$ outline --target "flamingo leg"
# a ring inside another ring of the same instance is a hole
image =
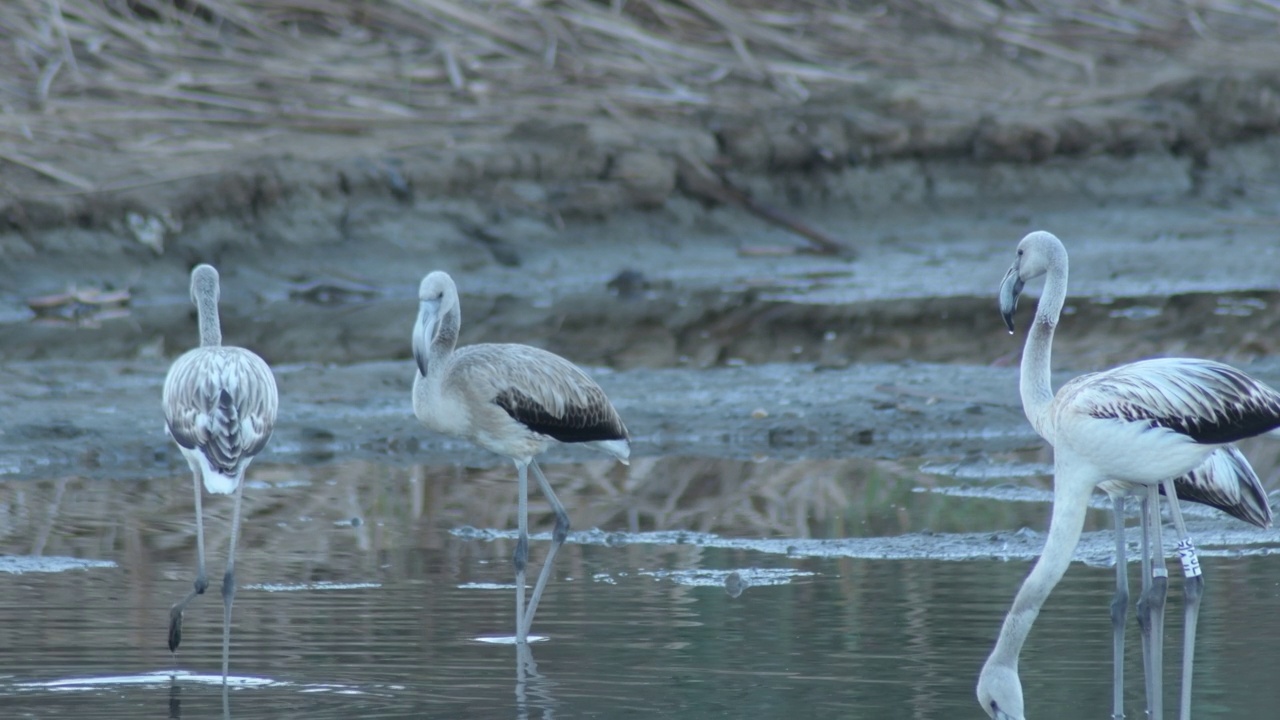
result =
[[[1140,508],[1141,546],[1140,551],[1140,592],[1137,611],[1137,619],[1140,629],[1144,676],[1144,690],[1149,712],[1152,693],[1152,678],[1149,616],[1146,610],[1147,597],[1151,584],[1149,496],[1145,492],[1141,495]]]
[[[222,652],[222,671],[224,687],[227,681],[229,662],[231,618],[233,601],[236,589],[234,574],[235,555],[241,520],[241,512],[244,481],[242,476],[236,488],[235,495],[227,563],[223,579],[221,592],[224,606],[224,618]]]
[[[540,717],[546,720],[554,719],[557,702],[552,693],[554,683],[540,673],[530,644],[517,645],[517,674],[515,691],[516,697],[516,720],[528,720],[534,711],[541,711]]]
[[[525,629],[525,572],[528,560],[528,489],[527,474],[528,462],[521,463],[517,460],[516,465],[518,472],[518,537],[513,559],[516,575],[516,644],[527,643],[527,635]]]
[[[517,720],[528,720],[530,716],[528,704],[528,692],[529,674],[537,675],[536,663],[533,658],[531,648],[527,643],[517,645],[517,676],[515,688],[517,715]]]
[[[571,524],[565,508],[556,495],[535,459],[534,459],[531,463],[534,474],[543,493],[549,501],[556,519],[551,545],[541,570],[524,616],[523,634],[527,637],[539,601],[551,574],[554,558],[567,536]]]
[[[1116,592],[1110,607],[1113,632],[1113,720],[1119,720],[1124,717],[1124,671],[1125,629],[1129,600],[1126,545],[1125,536],[1125,495],[1121,493],[1112,498],[1115,536]]]
[[[193,474],[195,515],[197,527],[197,574],[191,591],[181,600],[171,607],[168,635],[168,646],[171,652],[176,655],[176,651],[181,641],[183,614],[186,607],[195,597],[204,593],[208,585],[205,562],[202,504],[202,482],[201,473],[197,464],[188,459]]]
[[[1150,485],[1147,489],[1146,523],[1150,526],[1151,540],[1150,552],[1151,564],[1149,582],[1139,602],[1139,616],[1146,634],[1144,640],[1149,659],[1147,664],[1148,716],[1153,720],[1162,720],[1162,681],[1163,665],[1162,661],[1165,600],[1167,595],[1168,574],[1163,551],[1161,522],[1158,485]]]
[[[1170,498],[1171,517],[1179,537],[1178,550],[1184,573],[1184,599],[1185,607],[1183,656],[1180,701],[1180,720],[1190,720],[1190,709],[1196,634],[1200,603],[1203,592],[1203,577],[1193,544],[1186,529],[1179,506],[1173,481],[1168,479],[1164,483],[1166,495]]]

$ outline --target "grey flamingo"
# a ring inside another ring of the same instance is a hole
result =
[[[171,608],[168,642],[171,653],[180,645],[183,613],[187,605],[208,587],[205,565],[201,483],[212,494],[235,494],[229,549],[222,587],[224,609],[222,671],[224,684],[228,674],[231,612],[235,590],[234,567],[245,472],[252,459],[264,449],[272,433],[278,406],[277,386],[269,366],[259,356],[240,347],[223,346],[218,312],[219,276],[214,267],[203,264],[193,269],[191,276],[191,298],[197,309],[201,346],[185,353],[172,364],[165,381],[162,400],[168,434],[177,443],[193,474],[197,528],[197,573],[192,591]]]
[[[626,426],[598,384],[572,363],[550,352],[521,344],[478,344],[455,349],[460,326],[460,306],[456,285],[447,273],[436,271],[426,276],[419,285],[419,312],[413,334],[412,347],[418,370],[413,387],[414,414],[430,430],[465,439],[513,461],[518,475],[518,538],[513,558],[516,574],[516,643],[526,643],[532,620],[551,571],[553,560],[570,527],[568,515],[534,458],[554,443],[578,444],[610,454],[626,465],[631,451]],[[550,549],[526,608],[525,603],[525,572],[528,556],[528,494],[527,471],[531,469],[556,518]]]

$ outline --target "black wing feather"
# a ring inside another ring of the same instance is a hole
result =
[[[1107,393],[1112,400],[1092,407],[1089,414],[1097,418],[1111,418],[1148,423],[1151,428],[1163,427],[1186,436],[1201,444],[1226,444],[1262,434],[1280,426],[1280,394],[1232,367],[1214,362],[1185,363],[1172,371],[1169,362],[1149,361],[1119,368],[1112,372],[1099,374],[1091,381],[1095,389]],[[1157,394],[1189,401],[1168,403],[1148,402]],[[1150,372],[1152,368],[1157,368],[1158,383],[1141,373]],[[1187,409],[1183,413],[1170,412],[1166,409],[1169,404]]]
[[[509,388],[498,393],[494,400],[508,415],[534,432],[548,436],[562,443],[576,443],[628,439],[626,428],[603,396],[599,398],[604,404],[593,403],[588,407],[573,405],[567,407],[564,415],[559,417],[551,413],[541,404],[528,395],[518,390]]]
[[[1262,528],[1270,527],[1272,519],[1270,500],[1256,473],[1243,455],[1233,445],[1216,451],[1202,464],[1185,475],[1174,480],[1175,490],[1179,499],[1200,503],[1220,510],[1236,518]],[[1160,487],[1160,493],[1165,495],[1163,483]]]

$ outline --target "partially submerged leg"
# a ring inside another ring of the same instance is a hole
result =
[[[181,600],[171,607],[168,635],[168,647],[174,655],[181,641],[183,613],[186,607],[196,596],[204,593],[208,585],[205,566],[205,560],[202,509],[202,480],[200,471],[196,463],[188,462],[192,469],[194,488],[194,503],[197,528],[197,574],[191,591]]]
[[[1176,490],[1172,480],[1165,480],[1164,485],[1166,494],[1170,500],[1171,515],[1179,540],[1177,548],[1184,572],[1184,598],[1185,606],[1183,656],[1180,699],[1180,720],[1190,720],[1190,707],[1198,614],[1203,590],[1203,578],[1193,544],[1186,530],[1176,495]]]
[[[528,702],[527,688],[530,675],[537,675],[536,663],[533,658],[530,644],[517,644],[517,660],[516,665],[517,673],[515,689],[517,715],[517,720],[526,720],[530,717]]]
[[[1110,607],[1113,630],[1113,719],[1118,720],[1124,717],[1124,672],[1125,626],[1129,601],[1125,528],[1125,497],[1122,493],[1112,497],[1115,540],[1116,592]]]
[[[1141,543],[1140,554],[1140,593],[1137,605],[1137,620],[1139,624],[1144,674],[1144,689],[1148,715],[1150,712],[1150,699],[1153,695],[1151,659],[1151,639],[1150,616],[1147,605],[1151,586],[1150,527],[1150,495],[1144,490],[1141,495],[1140,510]]]
[[[557,684],[540,673],[530,644],[517,645],[516,719],[521,720],[532,716],[547,719],[556,717],[555,711],[558,704],[552,690]]]
[[[513,559],[516,575],[516,644],[527,642],[527,633],[525,627],[525,574],[528,558],[528,493],[527,472],[528,464],[516,461],[518,475],[518,537]]]
[[[1150,555],[1151,559],[1150,584],[1144,591],[1140,604],[1140,613],[1145,615],[1146,644],[1150,659],[1148,666],[1148,716],[1153,720],[1162,720],[1162,676],[1163,668],[1162,657],[1165,601],[1167,593],[1168,575],[1163,553],[1162,532],[1158,485],[1151,485],[1148,489],[1148,509],[1147,515],[1151,533]]]
[[[222,659],[222,673],[224,686],[226,684],[228,674],[231,619],[232,606],[236,588],[234,576],[234,563],[240,523],[242,498],[244,481],[242,476],[235,492],[234,504],[227,563],[222,586],[222,595],[224,606],[224,617]]]
[[[552,542],[525,613],[523,631],[526,637],[530,629],[533,617],[552,570],[553,562],[559,548],[566,538],[570,527],[570,521],[563,504],[559,501],[552,488],[535,459],[531,465],[542,492],[548,499],[556,519],[552,537]]]

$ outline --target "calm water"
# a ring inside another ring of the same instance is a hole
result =
[[[240,547],[230,692],[219,685],[221,606],[216,592],[225,554],[230,500],[206,501],[211,591],[189,607],[177,666],[164,645],[168,606],[190,586],[195,557],[190,482],[184,471],[160,480],[6,482],[0,485],[0,700],[3,717],[186,718],[558,718],[983,717],[972,695],[975,678],[1028,563],[1021,561],[874,560],[789,554],[788,542],[933,532],[940,543],[953,533],[1044,529],[1048,505],[917,492],[919,488],[962,481],[916,470],[921,463],[838,462],[784,463],[681,459],[639,460],[631,471],[605,463],[546,467],[581,531],[564,549],[533,629],[547,638],[524,651],[491,640],[512,634],[514,599],[508,534],[514,522],[514,486],[507,466],[476,470],[355,464],[307,467],[255,466],[246,496],[246,526]],[[1280,691],[1271,677],[1280,657],[1280,556],[1261,554],[1203,559],[1209,583],[1201,618],[1195,696],[1197,718],[1272,718]],[[1022,673],[1032,717],[1107,718],[1110,710],[1110,568],[1074,564],[1044,610],[1023,656]],[[1176,698],[1181,626],[1180,581],[1171,582],[1166,668],[1168,703]],[[702,535],[665,532],[675,529],[778,541],[781,551],[711,546]],[[1136,630],[1130,641],[1129,717],[1142,717],[1141,668]],[[732,571],[749,583],[736,598],[724,586]],[[1025,473],[1046,459],[1038,452],[1014,459]],[[535,495],[536,529],[546,530],[545,504]],[[1016,478],[1019,486],[1047,487],[1043,476]],[[548,543],[532,543],[535,573]],[[1105,515],[1096,513],[1088,528],[1105,528]]]

